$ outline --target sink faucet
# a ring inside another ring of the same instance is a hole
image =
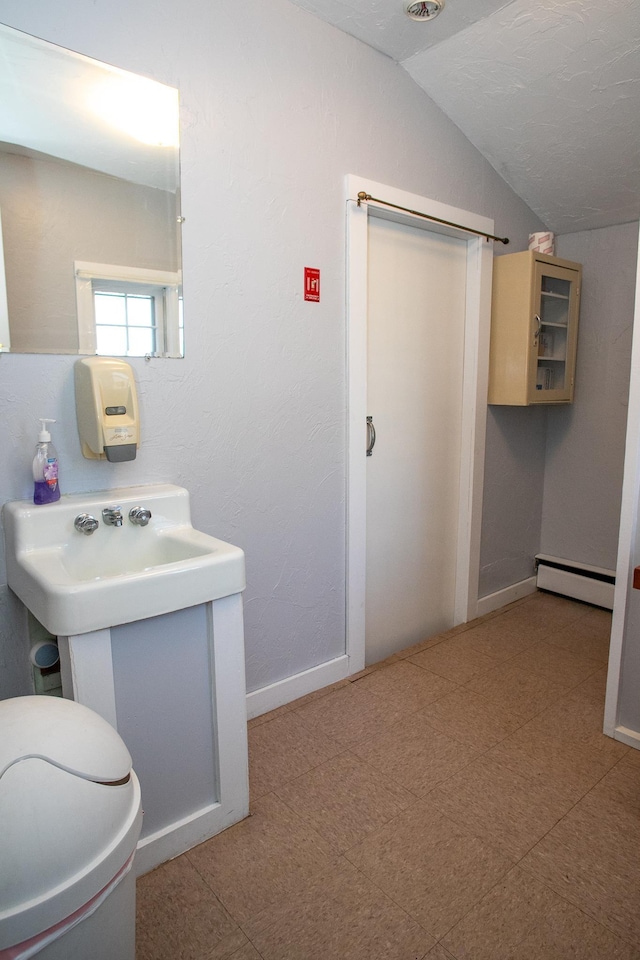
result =
[[[76,530],[86,535],[92,535],[99,526],[99,521],[92,516],[86,513],[81,513],[75,518],[74,525]]]
[[[149,522],[152,516],[151,512],[149,509],[138,506],[132,508],[129,512],[129,519],[134,524],[142,526],[146,526]]]
[[[103,520],[105,524],[120,527],[122,526],[123,522],[122,510],[120,506],[114,506],[112,507],[104,508],[102,512]]]

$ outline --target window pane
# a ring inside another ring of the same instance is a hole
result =
[[[137,326],[152,326],[154,323],[154,301],[152,297],[144,296],[127,296],[128,320],[129,324]]]
[[[129,348],[126,355],[133,356],[143,356],[147,354],[153,354],[155,351],[155,340],[154,331],[150,329],[136,328],[129,328]]]
[[[101,355],[126,355],[127,351],[127,334],[126,327],[96,326],[96,337],[97,353]]]
[[[95,305],[95,316],[97,324],[109,324],[111,325],[118,324],[126,325],[126,314],[125,297],[119,294],[95,293],[94,297]]]

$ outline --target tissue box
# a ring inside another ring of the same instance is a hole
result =
[[[529,235],[529,250],[552,256],[554,255],[554,234],[550,232],[538,232]]]

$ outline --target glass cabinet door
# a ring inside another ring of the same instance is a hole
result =
[[[530,403],[565,402],[573,398],[578,311],[579,275],[576,271],[537,261],[534,291],[534,313],[532,321],[532,350],[530,364]]]

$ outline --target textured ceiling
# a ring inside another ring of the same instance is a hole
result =
[[[563,233],[640,219],[640,0],[447,0],[442,14],[433,21],[414,23],[405,16],[403,0],[294,0],[296,4],[397,60],[462,131],[552,231]]]

